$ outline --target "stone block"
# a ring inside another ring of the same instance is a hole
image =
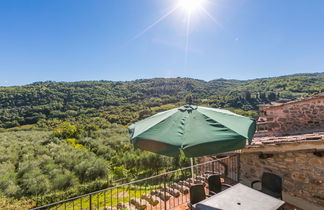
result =
[[[324,186],[324,181],[319,179],[312,179],[311,182],[312,184],[320,186]]]
[[[284,162],[288,163],[288,164],[296,162],[295,161],[295,159],[293,158],[286,158],[285,157]]]
[[[321,162],[320,158],[312,158],[310,159],[309,159],[308,163],[316,167],[318,167],[322,165],[322,160]]]
[[[272,165],[281,169],[286,169],[287,167],[288,166],[281,162],[277,162]]]
[[[295,159],[297,164],[304,164],[306,162],[306,158],[302,157],[298,157]]]
[[[285,192],[289,192],[293,191],[294,187],[295,189],[295,184],[291,182],[285,181],[284,180],[283,189]]]
[[[310,193],[306,191],[302,190],[299,192],[299,195],[301,196],[298,196],[304,199],[309,198],[310,197]]]
[[[299,157],[307,157],[308,155],[308,153],[304,152],[300,152],[296,153],[296,156]]]
[[[307,176],[303,173],[295,171],[295,173],[294,171],[291,175],[291,178],[295,181],[305,183],[309,183],[309,179],[308,176]]]
[[[253,168],[250,168],[249,172],[251,173],[249,174],[255,174],[256,172],[257,171]]]

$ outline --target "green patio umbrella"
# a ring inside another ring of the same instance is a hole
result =
[[[255,120],[231,112],[226,110],[188,105],[182,107],[173,109],[159,113],[133,124],[129,128],[131,142],[138,148],[149,151],[168,156],[178,156],[181,149],[187,157],[196,157],[215,154],[244,148],[246,144],[246,139],[250,144],[256,129],[256,124]]]

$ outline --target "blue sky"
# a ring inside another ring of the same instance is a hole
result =
[[[28,84],[37,81],[53,80],[59,81],[102,80],[129,80],[159,77],[189,77],[206,80],[221,78],[246,79],[310,72],[323,72],[324,66],[324,0],[210,0],[203,5],[212,17],[199,10],[192,12],[189,31],[187,25],[187,14],[181,7],[143,34],[143,30],[173,8],[179,0],[1,0],[0,5],[0,86]],[[187,30],[189,35],[187,40]]]

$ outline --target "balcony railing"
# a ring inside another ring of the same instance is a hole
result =
[[[82,209],[95,210],[104,209],[108,210],[127,209],[154,210],[171,209],[182,204],[186,204],[189,200],[189,188],[192,183],[205,183],[208,174],[215,173],[220,174],[224,181],[230,183],[238,182],[239,178],[239,156],[234,155],[194,165],[193,166],[194,173],[192,176],[191,172],[192,168],[190,167],[183,168],[147,178],[112,187],[87,194],[71,198],[47,205],[34,208],[32,209],[50,209],[67,210]]]

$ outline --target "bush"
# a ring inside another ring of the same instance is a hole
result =
[[[70,187],[74,186],[74,185],[77,181],[76,182],[76,177],[74,177],[71,173],[67,172],[65,173],[67,174],[60,174],[56,176],[52,182],[53,184],[53,189],[56,190],[65,190]]]
[[[67,122],[63,122],[56,128],[55,128],[53,132],[54,136],[61,138],[67,139],[68,138],[78,138],[80,133],[77,128],[76,126],[72,125],[71,124]]]
[[[81,183],[88,181],[97,180],[95,179],[103,178],[107,177],[108,173],[107,167],[107,163],[104,160],[100,159],[94,160],[96,159],[91,159],[93,160],[85,160],[78,164],[75,168],[76,173],[79,178]]]
[[[41,170],[37,169],[33,169],[24,174],[21,180],[21,185],[22,189],[26,195],[40,195],[50,191],[50,182],[47,177],[46,175],[42,174]]]
[[[35,207],[36,207],[36,202],[32,200],[20,199],[22,200],[17,200],[10,198],[8,198],[0,197],[0,209],[3,210],[23,209],[29,209]]]

